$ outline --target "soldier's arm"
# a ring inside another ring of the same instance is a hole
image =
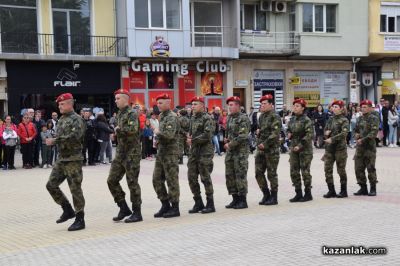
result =
[[[209,119],[206,119],[204,126],[204,128],[203,133],[196,137],[192,139],[193,146],[194,145],[200,144],[200,145],[211,141],[213,132],[213,126],[214,124],[210,117]]]
[[[376,140],[375,139],[377,135],[378,134],[380,121],[379,120],[376,116],[372,116],[372,120],[371,118],[368,122],[372,124],[371,127],[371,129],[363,139],[362,137],[362,141],[369,139],[374,140]]]
[[[177,123],[179,123],[177,117],[166,117],[165,119],[166,121],[164,122],[165,124],[164,128],[161,130],[157,133],[157,137],[161,140],[171,140],[175,138],[175,134],[177,129]]]
[[[298,145],[299,149],[302,150],[306,144],[312,142],[313,138],[313,125],[311,120],[309,119],[305,119],[304,124],[305,124],[304,128],[305,132],[304,137],[301,139],[299,144]]]
[[[73,118],[73,121],[70,127],[68,132],[64,131],[66,130],[62,131],[66,134],[61,135],[57,135],[55,139],[55,143],[58,144],[61,142],[69,142],[80,141],[81,139],[84,135],[86,130],[86,126],[81,117],[75,117],[77,118]]]
[[[248,139],[248,135],[250,130],[250,122],[248,117],[243,115],[239,124],[239,131],[237,137],[234,138],[229,144],[229,148],[231,149],[243,143],[247,143]]]
[[[348,134],[349,130],[349,123],[348,119],[343,119],[343,122],[341,126],[341,132],[335,136],[331,137],[332,141],[334,142],[341,139],[342,138],[346,138]]]
[[[263,144],[265,148],[266,148],[275,144],[276,140],[279,139],[281,130],[282,124],[279,118],[275,117],[272,123],[271,127],[272,129],[271,133],[268,137]]]

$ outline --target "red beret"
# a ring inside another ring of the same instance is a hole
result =
[[[191,101],[192,102],[194,102],[195,101],[204,103],[204,97],[198,96],[196,96],[192,98]]]
[[[344,104],[345,103],[341,100],[337,100],[332,102],[332,106],[335,105],[337,105],[341,108],[343,108]]]
[[[240,103],[240,98],[236,96],[231,96],[233,97],[229,97],[226,101],[226,104],[229,104],[230,101],[234,101],[235,102]]]
[[[124,94],[129,96],[130,94],[128,90],[126,89],[121,88],[121,89],[116,90],[114,93],[114,95],[120,94]]]
[[[169,95],[167,94],[161,94],[156,97],[156,101],[160,100],[161,99],[171,99]]]
[[[373,102],[367,99],[366,99],[362,101],[361,100],[360,106],[365,105],[372,106],[373,103],[371,103]]]
[[[273,98],[274,97],[270,94],[267,94],[263,96],[260,98],[260,103],[266,100],[272,100]]]
[[[307,107],[307,103],[304,99],[300,98],[298,99],[297,99],[293,101],[293,105],[297,103],[302,105],[304,108]]]
[[[62,102],[63,101],[73,99],[73,95],[70,93],[66,93],[59,95],[56,99],[56,103]]]

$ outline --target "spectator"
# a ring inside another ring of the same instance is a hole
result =
[[[145,123],[145,127],[143,131],[143,136],[144,140],[143,144],[144,146],[144,150],[145,158],[148,160],[152,159],[153,153],[153,131],[151,128],[151,124],[149,119],[147,119]]]
[[[52,112],[51,118],[50,121],[51,121],[53,125],[52,129],[54,130],[55,133],[57,130],[58,116],[57,112]],[[54,155],[53,158],[54,156],[54,161],[58,160],[57,159],[58,152],[57,150],[57,146],[54,146],[53,150]]]
[[[314,112],[313,116],[315,132],[314,146],[317,148],[322,148],[324,144],[323,139],[324,135],[324,131],[325,125],[327,120],[326,115],[324,112],[323,105],[319,104]]]
[[[357,112],[357,108],[356,106],[352,106],[351,113],[350,111],[351,116],[350,121],[350,135],[351,133],[350,141],[349,143],[351,148],[354,148],[355,146],[355,129],[357,120],[360,115],[361,114]]]
[[[12,123],[11,118],[10,116],[6,116],[4,126],[3,124],[0,128],[0,135],[2,139],[2,143],[4,144],[4,153],[3,170],[13,170],[15,169],[14,162],[15,151],[17,143],[18,136],[17,133],[17,127]]]
[[[159,126],[158,114],[154,112],[151,114],[150,123],[151,127],[158,130]],[[153,150],[152,148],[153,154],[156,154],[156,136],[153,130]]]
[[[146,119],[147,119],[146,112],[147,112],[146,108],[143,108],[138,110],[139,118],[140,136],[141,146],[141,155],[142,159],[146,159],[145,154],[144,142],[143,131],[145,127]]]
[[[37,110],[36,112],[35,110],[35,114],[33,122],[35,125],[37,134],[34,142],[34,146],[33,163],[33,167],[39,166],[40,165],[39,160],[40,153],[42,145],[41,136],[42,135],[38,133],[42,131],[41,130],[42,125],[45,125],[45,121],[42,119],[42,115],[41,111]],[[43,163],[42,161],[42,165],[43,167]]]
[[[389,102],[385,100],[383,103],[382,112],[382,122],[383,138],[382,143],[383,141],[383,146],[388,146],[387,139],[388,141],[389,131],[388,117],[389,113]]]
[[[0,137],[0,167],[4,167],[3,166],[5,163],[5,154],[4,156],[5,150],[5,146],[2,136],[1,129],[2,129],[4,125],[4,121],[0,118],[0,134],[1,132]]]
[[[397,147],[397,132],[399,117],[396,107],[397,106],[391,105],[389,106],[388,119],[389,133],[389,137],[388,141],[389,147],[393,147],[391,148]]]
[[[37,133],[35,126],[31,121],[31,116],[30,118],[29,113],[26,113],[23,117],[23,121],[19,124],[18,128],[18,132],[17,132],[20,139],[21,147],[21,151],[23,159],[23,168],[26,169],[31,169],[33,164],[33,149],[34,141],[36,137]]]
[[[100,162],[103,164],[107,164],[104,159],[104,156],[106,152],[107,148],[107,147],[110,143],[110,134],[114,133],[114,131],[108,124],[106,118],[103,114],[98,114],[97,119],[96,117],[97,127],[97,140],[100,144],[100,152],[99,154],[100,158]],[[109,150],[106,155],[110,163],[112,160],[112,155],[110,154],[110,150]]]
[[[42,146],[41,149],[42,163],[41,168],[47,168],[52,166],[52,147],[47,145],[46,144],[46,139],[52,138],[55,137],[51,134],[51,130],[49,130],[47,125],[45,124],[44,123],[41,127],[41,134],[40,132]]]
[[[221,154],[219,142],[219,123],[220,113],[220,109],[219,107],[215,107],[213,112],[212,115],[213,118],[215,123],[215,128],[213,136],[212,141],[214,145],[214,149],[215,149],[217,154],[221,156]]]
[[[287,110],[287,106],[285,105],[284,104],[282,110],[278,112],[278,113],[284,123],[284,118],[288,115],[289,111]]]

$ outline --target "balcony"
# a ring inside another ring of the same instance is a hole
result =
[[[240,50],[240,54],[253,54],[276,55],[294,55],[299,53],[300,47],[300,35],[296,32],[278,32],[256,31],[241,31]]]
[[[68,35],[47,34],[25,33],[20,33],[2,32],[0,35],[0,56],[4,58],[15,58],[17,59],[22,56],[26,58],[55,58],[60,59],[64,58],[68,59],[81,58],[86,58],[90,57],[95,58],[107,58],[126,57],[126,37],[96,36]]]

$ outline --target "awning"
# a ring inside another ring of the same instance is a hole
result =
[[[382,80],[382,95],[393,95],[400,94],[400,80]]]

